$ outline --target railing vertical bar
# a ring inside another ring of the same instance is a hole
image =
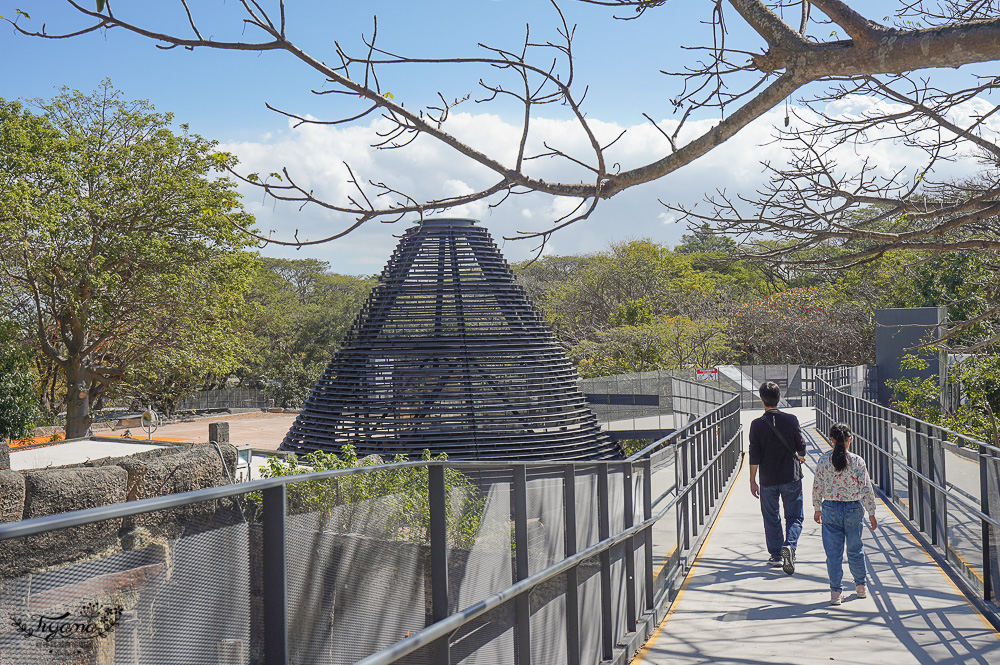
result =
[[[609,548],[599,554],[600,566],[602,625],[602,656],[604,660],[610,660],[613,656],[615,641],[613,633],[612,599],[611,552]],[[607,464],[601,464],[598,468],[598,505],[599,539],[603,540],[609,537],[610,531],[609,471]]]
[[[286,514],[286,485],[282,485],[262,490],[262,564],[263,586],[262,593],[263,615],[264,661],[265,665],[284,665],[288,662],[287,615],[287,597]]]
[[[983,518],[981,524],[982,563],[984,586],[984,600],[991,601],[1000,595],[994,587],[1000,587],[1000,584],[994,585],[994,580],[998,573],[994,566],[994,558],[992,550],[991,525]],[[985,446],[979,445],[979,454],[980,488],[981,511],[987,515],[992,515],[991,508],[995,511],[997,507],[992,506],[989,497],[989,462],[990,452]]]
[[[690,517],[692,509],[692,493],[688,491],[689,453],[689,439],[684,439],[682,434],[675,445],[679,446],[680,464],[675,456],[675,464],[681,467],[681,481],[677,485],[676,493],[684,492],[678,513],[681,519],[683,532],[678,540],[678,544],[683,543],[683,550],[690,549],[690,537],[692,530]]]
[[[567,665],[580,665],[581,660],[580,645],[579,587],[578,565],[566,571],[566,626],[567,648]],[[563,495],[564,499],[565,531],[564,553],[567,558],[577,553],[576,477],[576,468],[574,463],[564,464]]]
[[[526,578],[530,575],[528,561],[527,519],[526,468],[524,464],[513,465],[512,507],[515,535],[515,582]],[[516,619],[515,628],[515,662],[519,665],[530,665],[531,659],[530,608],[530,594],[524,593],[515,598]]]
[[[448,548],[446,483],[444,465],[436,464],[428,467],[428,489],[430,524],[431,579],[432,605],[432,623],[446,618],[449,614]],[[448,638],[441,638],[432,646],[433,662],[447,665],[450,661],[450,652]]]
[[[944,487],[942,474],[943,470],[938,468],[938,449],[941,433],[938,428],[937,432],[938,436],[935,436],[935,428],[929,427],[927,431],[927,442],[928,476],[935,482]],[[929,497],[931,541],[932,545],[941,545],[943,541],[941,537],[941,526],[939,522],[939,510],[938,491],[934,486],[929,486]],[[947,555],[947,548],[942,550]]]
[[[645,609],[651,612],[654,608],[654,581],[653,558],[653,536],[652,525],[644,531],[644,571],[646,598]],[[643,487],[643,519],[648,521],[652,516],[652,479],[653,475],[651,458],[647,457],[641,463],[644,470],[645,481]]]

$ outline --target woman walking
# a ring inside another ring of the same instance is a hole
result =
[[[821,456],[816,468],[813,489],[814,520],[822,525],[822,536],[831,591],[831,605],[841,605],[843,592],[843,557],[845,548],[858,599],[867,597],[866,562],[862,541],[863,519],[867,509],[870,528],[876,529],[875,500],[870,477],[863,458],[848,451],[853,438],[850,427],[843,423],[835,423],[830,430],[830,437],[834,444],[834,450]]]

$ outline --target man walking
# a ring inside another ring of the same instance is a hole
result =
[[[797,418],[793,415],[779,411],[780,389],[776,383],[768,381],[761,384],[759,394],[766,413],[752,421],[749,434],[750,486],[752,495],[760,500],[770,567],[780,567],[789,575],[794,573],[795,551],[804,519],[801,463],[805,461],[805,446]],[[782,505],[785,524],[784,532],[779,514],[779,498]],[[760,473],[760,486],[757,482],[758,469]]]

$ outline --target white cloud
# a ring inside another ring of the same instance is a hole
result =
[[[363,202],[362,193],[377,206],[385,203],[378,187],[369,182],[381,183],[419,200],[467,194],[495,183],[495,174],[439,142],[422,137],[402,150],[374,150],[370,146],[389,126],[380,119],[368,127],[302,126],[252,142],[233,143],[221,147],[240,156],[242,170],[264,174],[286,167],[295,182],[324,200],[342,204],[350,197]],[[750,194],[766,181],[761,161],[784,163],[788,148],[772,141],[774,128],[784,123],[784,107],[766,114],[720,147],[674,173],[601,202],[591,218],[555,233],[560,253],[570,254],[600,251],[613,239],[648,237],[669,244],[675,244],[686,229],[657,200],[691,206],[716,189]],[[511,262],[527,259],[538,250],[538,240],[503,241],[521,231],[544,231],[575,208],[577,201],[531,193],[511,197],[496,209],[484,201],[456,207],[445,214],[481,219]],[[409,220],[389,225],[371,221],[341,240],[300,250],[270,247],[264,253],[292,257],[312,256],[330,261],[335,271],[356,274],[379,272]],[[277,236],[289,239],[297,228],[300,236],[315,239],[341,231],[354,220],[316,205],[298,206],[262,200],[259,189],[243,187],[247,208],[257,216],[260,230],[278,229]],[[509,167],[515,162],[520,129],[491,114],[456,113],[447,121],[446,130]],[[606,143],[628,130],[608,151],[609,167],[631,169],[667,154],[668,144],[661,132],[647,123],[627,128],[590,119],[597,141]],[[574,121],[539,119],[532,123],[527,154],[542,152],[546,145],[585,161],[594,161],[589,139]],[[836,158],[843,169],[857,169],[865,158],[885,176],[915,164],[914,151],[888,141],[859,150],[841,149]],[[592,173],[564,159],[544,158],[527,162],[526,168],[533,176],[552,181],[588,181]],[[830,109],[854,116],[872,110],[876,104],[866,98],[848,98]],[[680,134],[682,143],[708,130],[717,120],[691,121]],[[956,111],[967,118],[989,107],[974,99]],[[975,166],[966,160],[948,167],[950,177],[969,173]],[[658,122],[663,131],[672,132],[677,121],[668,119]],[[350,183],[349,163],[358,184]],[[551,240],[544,252],[554,252]],[[1000,128],[999,119],[989,129]]]

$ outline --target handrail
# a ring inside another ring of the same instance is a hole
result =
[[[1000,575],[994,559],[995,531],[1000,528],[1000,508],[990,494],[986,483],[992,475],[985,460],[994,465],[1000,449],[966,435],[849,393],[846,386],[836,386],[825,376],[817,374],[816,407],[818,421],[840,419],[848,422],[858,443],[858,452],[868,460],[873,476],[873,484],[886,499],[889,506],[919,534],[927,535],[929,551],[954,577],[977,606],[1000,628],[1000,617],[995,606],[981,603],[1000,597]],[[979,480],[980,498],[948,482],[949,460],[959,459],[948,455],[946,446],[959,442],[975,444],[979,449],[978,470],[971,475]],[[952,534],[952,518],[947,517],[950,509],[960,509],[962,517],[954,518],[970,532],[981,531],[979,538]],[[970,563],[961,554],[967,548],[971,548],[983,557],[979,565]],[[894,431],[901,432],[905,439],[905,454],[898,453]],[[904,491],[909,497],[909,501],[901,505],[898,498]]]
[[[908,472],[927,483],[931,488],[935,489],[961,504],[967,509],[974,513],[982,519],[999,528],[1000,528],[1000,522],[989,515],[981,511],[980,506],[971,505],[969,500],[963,491],[953,495],[950,489],[941,485],[921,472],[915,469],[904,460],[894,454],[888,453],[889,457],[906,467]],[[874,442],[855,432],[852,432],[853,436],[871,445],[875,445]]]
[[[720,409],[729,405],[741,399],[740,395],[726,391],[721,391],[730,393],[732,397],[724,403],[713,410],[700,416],[696,419],[662,438],[648,445],[641,450],[626,458],[626,461],[633,462],[644,457],[649,454],[658,450],[670,439],[681,436],[687,431],[699,426],[710,417],[717,416]],[[699,432],[703,430],[696,430]]]
[[[654,569],[653,540],[664,537],[679,550],[695,547],[731,484],[742,457],[739,394],[712,387],[713,397],[729,395],[723,404],[706,403],[713,409],[625,460],[554,460],[532,461],[420,460],[296,474],[131,501],[0,525],[0,541],[201,503],[236,498],[255,491],[261,495],[262,570],[267,570],[260,601],[265,610],[261,641],[274,663],[287,663],[287,606],[289,592],[286,570],[293,552],[285,553],[289,489],[293,484],[427,468],[426,488],[420,480],[418,491],[426,491],[430,521],[426,535],[430,548],[429,571],[434,612],[428,615],[432,625],[358,662],[386,665],[424,646],[449,653],[448,635],[497,606],[513,600],[517,605],[515,639],[518,651],[531,647],[530,620],[524,593],[561,574],[567,575],[566,604],[577,603],[579,565],[596,557],[600,559],[602,623],[583,627],[600,631],[604,660],[623,644],[635,648],[650,633],[663,604],[670,601],[666,586],[686,569],[685,559],[669,555],[665,574]],[[510,484],[512,532],[518,557],[515,583],[454,614],[439,611],[441,600],[449,598],[447,551],[451,528],[444,518],[448,492],[443,469],[497,470],[498,482]],[[574,477],[596,478],[599,541],[577,553],[567,540],[566,550],[553,554],[561,560],[532,575],[521,558],[529,527],[524,510],[533,470],[556,472],[562,477],[564,508],[550,514],[570,526],[575,523],[576,504]],[[614,583],[626,597],[627,626],[610,628]],[[611,549],[624,543],[628,552],[622,573],[612,573]],[[674,465],[657,465],[658,451],[669,444],[679,450]],[[567,639],[577,642],[575,663],[579,662],[579,624],[574,634],[567,625]],[[609,522],[625,525],[617,533],[609,534]],[[610,473],[619,479],[609,488]],[[678,520],[664,519],[674,511]]]
[[[853,399],[860,400],[873,405],[887,413],[891,414],[920,423],[928,425],[950,435],[956,436],[968,441],[996,452],[1000,454],[1000,447],[981,441],[970,436],[950,429],[944,426],[924,421],[914,416],[877,403],[870,400],[845,393],[842,390],[843,387],[836,387],[818,376],[814,380],[824,383],[832,390],[837,392],[842,395]]]
[[[387,665],[418,649],[427,645],[461,627],[477,617],[594,556],[603,552],[654,525],[681,499],[682,494],[678,494],[656,515],[603,540],[536,573],[500,591],[473,605],[429,626],[383,650],[359,661],[354,665]]]
[[[701,383],[678,377],[671,377],[671,380],[703,388],[711,389],[720,392],[727,393],[732,396],[740,396],[740,394],[734,391],[728,390],[717,386],[707,385],[703,382]]]
[[[627,528],[508,587],[467,608],[431,625],[383,650],[359,661],[354,665],[388,665],[416,650],[425,646],[461,627],[470,621],[561,573],[651,527],[661,519],[688,493],[695,489],[697,483],[726,450],[724,446],[712,459],[705,463],[704,468],[656,514],[640,523]],[[727,445],[737,438],[743,430],[741,426],[735,435],[728,440]]]

